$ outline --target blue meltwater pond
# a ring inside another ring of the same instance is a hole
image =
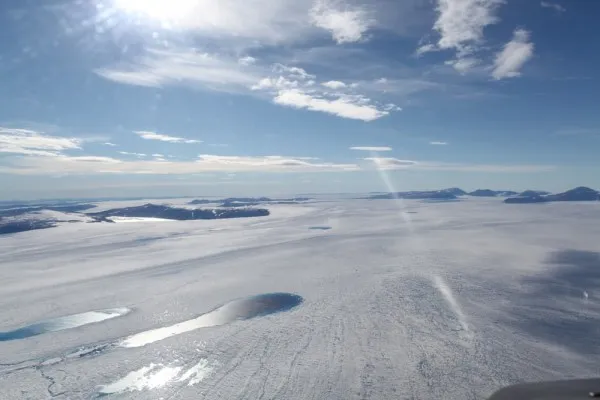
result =
[[[0,341],[7,341],[27,338],[50,332],[59,331],[79,327],[85,325],[99,322],[125,315],[132,311],[128,308],[112,308],[81,313],[40,321],[27,326],[10,331],[4,332],[0,332]]]
[[[302,303],[303,299],[300,295],[288,293],[267,293],[231,301],[219,307],[212,311],[195,318],[169,326],[155,329],[143,332],[130,336],[119,344],[123,347],[139,347],[180,334],[201,328],[218,326],[233,322],[237,320],[244,320],[290,310]]]

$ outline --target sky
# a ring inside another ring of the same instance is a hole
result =
[[[599,85],[600,35],[596,25],[600,2],[587,0],[553,1],[523,0],[167,0],[34,1],[8,0],[0,4],[0,161],[0,200],[77,197],[176,196],[420,190],[452,187],[559,191],[582,185],[600,189],[600,142]]]

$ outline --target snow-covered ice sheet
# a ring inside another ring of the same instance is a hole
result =
[[[301,205],[270,205],[271,216],[247,219],[106,224],[76,224],[0,237],[0,331],[9,332],[57,318],[109,309],[132,310],[117,317],[0,343],[0,398],[29,398],[86,399],[102,396],[118,398],[221,399],[431,399],[482,399],[502,385],[531,380],[597,376],[600,372],[600,203],[557,203],[537,205],[506,205],[496,198],[444,203],[427,203],[416,201],[330,199]],[[270,292],[300,295],[303,301],[276,312],[234,313],[211,324],[206,318],[223,308]],[[149,336],[160,340],[140,340],[141,346],[124,345]]]

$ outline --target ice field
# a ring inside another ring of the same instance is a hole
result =
[[[523,381],[600,376],[600,203],[504,204],[497,198],[443,202],[319,198],[306,203],[269,205],[270,216],[220,220],[171,221],[121,218],[121,223],[76,223],[0,237],[0,398],[55,399],[127,398],[202,399],[483,399],[504,385]],[[107,209],[124,202],[110,202],[97,207]]]

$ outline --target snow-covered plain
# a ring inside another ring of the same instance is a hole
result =
[[[470,199],[458,202],[438,203],[416,201],[330,199],[295,205],[269,205],[270,217],[164,222],[148,220],[121,224],[72,224],[0,237],[0,398],[55,399],[125,398],[210,399],[482,399],[504,385],[521,381],[600,376],[600,203],[555,203],[535,205],[505,205],[498,199]],[[107,318],[88,318],[84,324],[22,338],[10,337],[11,332],[62,317],[113,309],[128,310]],[[251,296],[277,292],[280,299],[303,299],[263,313]],[[232,310],[233,318],[222,318],[223,310]],[[207,322],[213,315],[219,323]]]

